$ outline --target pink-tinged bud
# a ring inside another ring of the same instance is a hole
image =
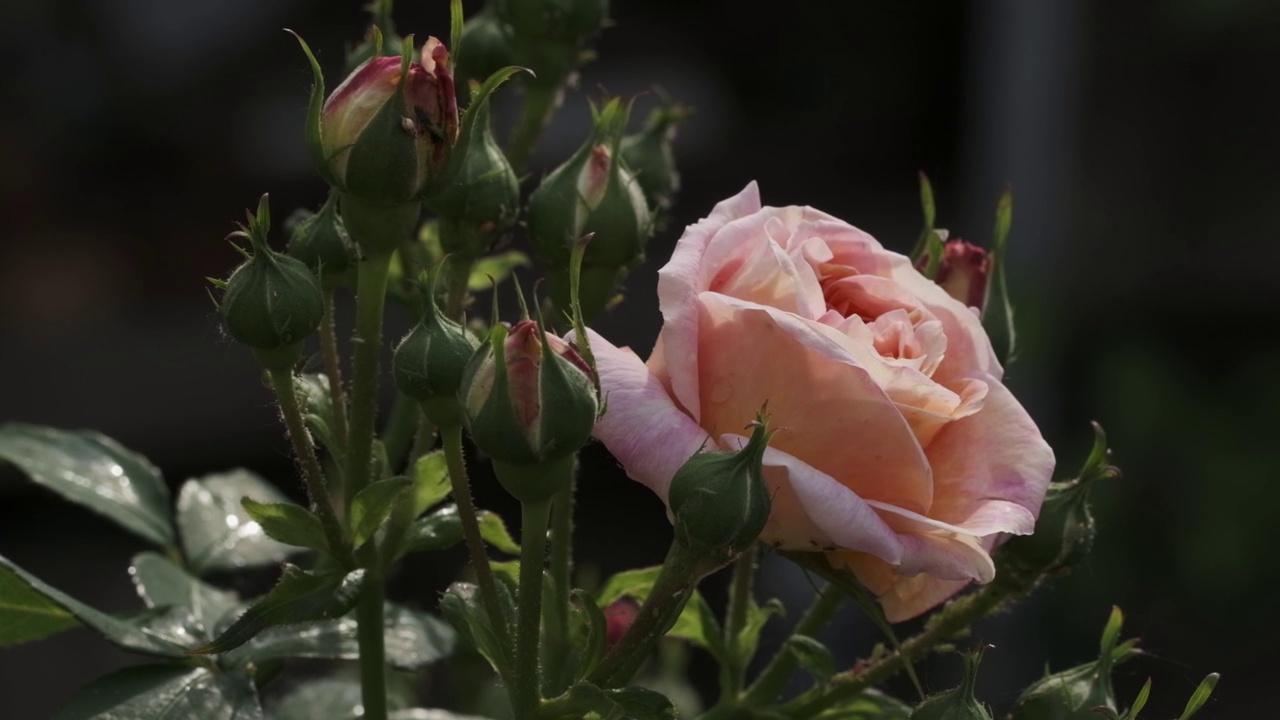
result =
[[[517,498],[531,501],[550,496],[558,487],[545,487],[537,478],[548,473],[517,473],[510,468],[534,467],[568,458],[589,439],[599,408],[594,372],[573,347],[556,336],[546,335],[535,321],[524,320],[509,330],[498,326],[489,340],[475,353],[465,372],[460,395],[464,408],[464,422],[478,449],[492,459],[500,481]]]
[[[613,602],[602,611],[606,622],[606,629],[605,642],[606,648],[611,648],[618,643],[636,619],[638,611],[636,603],[630,599],[624,597]]]
[[[603,197],[609,183],[612,160],[612,153],[609,147],[605,145],[597,145],[591,149],[587,164],[583,169],[578,178],[578,191],[584,207],[579,209],[580,214],[584,211],[588,213],[596,208]]]
[[[982,309],[990,264],[987,251],[964,240],[958,238],[945,243],[942,259],[935,280],[949,295],[971,307]]]
[[[410,63],[405,71],[400,57],[375,57],[362,64],[326,99],[321,116],[321,143],[332,175],[344,192],[382,205],[409,202],[448,163],[449,151],[458,138],[459,124],[454,84],[449,66],[447,49],[433,36],[422,47],[420,61]]]

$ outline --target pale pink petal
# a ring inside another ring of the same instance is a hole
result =
[[[862,365],[842,346],[843,336],[827,326],[786,313],[711,293],[702,293],[697,302],[700,312],[697,358],[702,426],[714,435],[741,430],[765,403],[778,431],[771,444],[836,479],[861,497],[926,512],[932,502],[930,471],[923,452],[900,412]]]
[[[607,408],[605,414],[596,424],[593,434],[600,439],[633,479],[647,486],[665,501],[672,478],[681,465],[708,441],[708,435],[690,418],[676,407],[661,383],[629,348],[618,349],[592,330],[588,331]]]
[[[658,292],[660,309],[664,319],[662,333],[664,350],[668,355],[667,367],[672,390],[677,400],[697,421],[700,417],[698,381],[694,366],[698,341],[698,313],[694,305],[695,296],[704,289],[701,285],[703,257],[707,244],[717,231],[733,220],[757,212],[761,209],[758,186],[753,180],[738,194],[716,205],[708,217],[688,227],[678,242],[669,261],[658,272]]]
[[[962,536],[950,537],[939,535],[907,536],[902,538],[908,556],[901,565],[895,566],[879,558],[863,553],[831,552],[826,555],[833,567],[850,569],[860,582],[877,597],[889,621],[896,623],[915,617],[953,596],[972,582],[988,583],[995,575],[989,554],[995,537],[980,541]],[[939,574],[927,574],[919,568],[927,568]]]
[[[896,565],[903,557],[903,547],[897,536],[863,499],[833,478],[783,451],[769,447],[763,458],[766,475],[776,477],[773,511],[770,522],[761,537],[762,541],[783,549],[807,551],[832,547],[869,553]],[[748,441],[745,436],[727,434],[720,436],[720,444],[727,449],[740,449]],[[775,468],[786,471],[779,477],[768,471]],[[814,533],[809,524],[819,532]]]
[[[963,528],[981,528],[983,535],[998,531],[1014,534],[1031,534],[1052,474],[1055,462],[1053,452],[1026,411],[1006,388],[994,377],[977,375],[976,379],[986,381],[988,392],[981,411],[947,425],[925,450],[934,471],[935,496],[929,516]]]

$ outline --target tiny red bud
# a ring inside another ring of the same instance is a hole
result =
[[[603,610],[606,622],[606,634],[605,643],[607,648],[611,648],[620,641],[637,617],[638,609],[634,601],[628,598],[622,598],[615,601]]]
[[[953,297],[971,307],[982,309],[990,264],[987,250],[958,238],[946,242],[942,260],[939,266],[935,281]]]

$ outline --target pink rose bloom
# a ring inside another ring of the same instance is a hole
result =
[[[594,431],[630,474],[665,500],[673,474],[699,448],[739,449],[747,425],[766,401],[776,433],[764,458],[766,478],[775,494],[772,513],[761,540],[784,550],[824,552],[832,565],[849,570],[878,597],[890,621],[901,621],[927,611],[971,582],[989,583],[995,573],[990,551],[1003,534],[1031,534],[1054,467],[1053,453],[1024,409],[1001,382],[1002,371],[976,312],[915,270],[907,257],[884,249],[874,238],[840,220],[809,207],[763,208],[754,182],[684,232],[669,263],[660,271],[658,290],[664,326],[648,361],[593,334],[591,340],[609,409]]]

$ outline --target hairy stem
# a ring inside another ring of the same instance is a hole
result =
[[[388,711],[387,702],[384,615],[385,590],[384,579],[375,545],[372,541],[365,544],[359,553],[362,566],[366,568],[366,576],[357,607],[357,634],[362,695],[361,700],[364,709],[363,720],[386,720]]]
[[[576,482],[572,477],[555,495],[552,509],[550,547],[550,574],[553,580],[552,606],[546,610],[548,632],[547,669],[553,673],[554,686],[550,692],[560,692],[571,678],[561,677],[570,649],[569,627],[570,619],[569,597],[572,584],[573,560],[572,546],[574,499]]]
[[[319,335],[325,373],[328,380],[334,419],[334,438],[338,447],[330,449],[339,458],[344,456],[348,448],[347,401],[336,337],[336,320],[334,312],[335,293],[333,288],[326,288],[324,312],[319,329]]]
[[[345,498],[348,506],[355,495],[369,483],[371,469],[374,428],[377,406],[378,377],[385,296],[391,254],[386,252],[369,252],[359,265],[357,300],[357,318],[354,356],[349,445],[345,478]]]
[[[738,638],[746,623],[747,615],[750,606],[753,581],[756,569],[757,555],[756,547],[754,545],[739,556],[734,565],[724,629],[724,646],[726,657],[721,667],[720,679],[721,687],[720,703],[731,702],[741,691],[748,659],[740,656]]]
[[[536,716],[540,699],[539,633],[545,561],[547,528],[550,517],[551,500],[543,500],[536,502],[522,502],[522,511],[520,581],[517,604],[517,624],[514,674],[511,698],[516,720],[530,720]]]

